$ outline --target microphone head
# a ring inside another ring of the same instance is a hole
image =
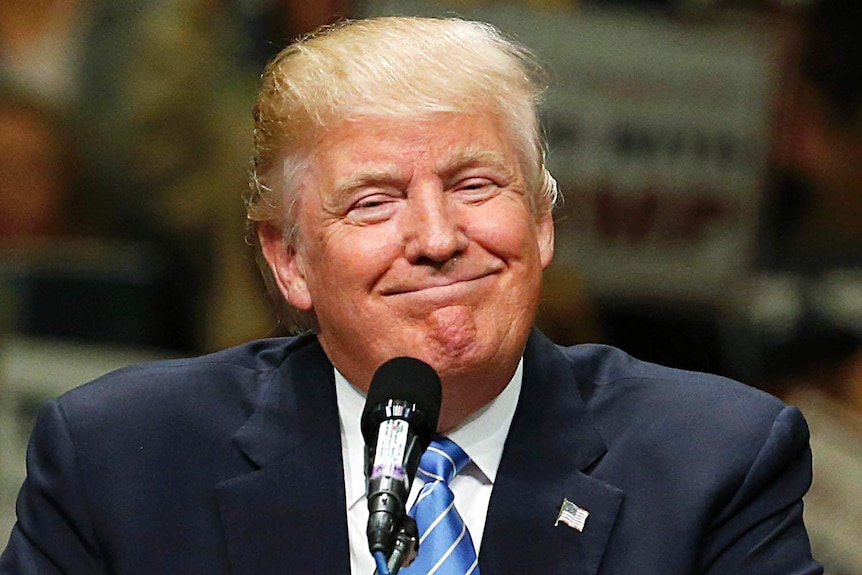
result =
[[[416,405],[416,409],[423,417],[410,423],[418,425],[416,432],[423,444],[427,446],[431,437],[436,431],[442,399],[442,389],[439,376],[431,366],[420,360],[410,357],[396,357],[385,362],[378,368],[373,377],[368,391],[361,421],[362,432],[367,446],[375,443],[379,422],[374,415],[378,408],[391,401],[400,401]]]

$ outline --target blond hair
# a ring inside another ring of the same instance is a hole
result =
[[[511,136],[525,180],[533,213],[538,217],[550,213],[558,198],[556,183],[545,167],[545,150],[537,110],[545,86],[544,73],[529,50],[505,38],[490,24],[454,19],[383,17],[364,20],[348,21],[320,29],[284,49],[265,68],[254,113],[254,155],[247,209],[251,240],[257,245],[257,227],[264,223],[280,226],[287,242],[295,246],[297,231],[294,206],[298,198],[297,181],[305,168],[306,155],[316,133],[350,119],[372,116],[395,118],[420,117],[442,112],[468,113],[483,109],[495,113]],[[263,274],[272,292],[270,272],[257,248]]]

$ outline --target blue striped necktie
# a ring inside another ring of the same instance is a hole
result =
[[[447,484],[471,460],[457,444],[442,436],[437,436],[420,459],[417,476],[426,481],[410,511],[410,515],[416,519],[420,537],[418,556],[410,566],[399,571],[406,575],[479,575],[478,560],[469,531],[454,506],[454,495]]]

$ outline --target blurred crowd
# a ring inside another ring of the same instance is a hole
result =
[[[270,309],[245,240],[243,196],[250,153],[251,108],[258,75],[266,60],[295,37],[355,12],[361,3],[348,0],[1,0],[0,5],[0,332],[155,347],[182,353],[207,351],[283,331]],[[832,573],[861,572],[862,556],[851,535],[862,527],[858,493],[862,455],[862,259],[862,3],[837,0],[803,2],[754,2],[767,7],[783,28],[782,75],[775,103],[773,150],[763,187],[763,222],[757,267],[786,298],[792,325],[764,344],[754,383],[802,406],[815,432],[815,464],[819,474],[812,495],[817,515],[815,541],[832,561]],[[582,293],[577,270],[550,268],[540,325],[561,343],[600,341],[627,344]],[[595,4],[659,6],[687,14],[696,6],[739,7],[745,2],[608,1]],[[641,350],[660,339],[653,327]],[[531,2],[573,8],[578,2]],[[456,11],[458,2],[441,2],[442,8]],[[840,510],[847,521],[830,522]]]
[[[243,197],[250,145],[251,109],[257,77],[266,60],[294,37],[346,14],[346,2],[176,0],[44,0],[4,0],[0,5],[0,257],[0,293],[17,306],[3,305],[2,329],[40,336],[68,336],[121,344],[150,346],[185,352],[210,350],[276,331],[244,243]]]
[[[796,285],[796,329],[777,345],[760,385],[801,408],[811,426],[815,476],[807,501],[806,517],[815,547],[820,553],[829,573],[858,573],[862,568],[862,555],[857,538],[862,529],[862,506],[859,502],[862,489],[862,4],[837,0],[820,0],[796,22],[789,37],[783,90],[776,109],[773,179],[768,186],[764,215],[767,219],[760,263],[763,268],[785,274]]]

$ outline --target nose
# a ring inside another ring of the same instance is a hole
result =
[[[466,249],[469,241],[464,229],[462,211],[455,201],[449,198],[441,188],[436,186],[429,186],[411,193],[408,200],[408,208],[405,213],[405,254],[410,263],[443,263],[460,254]]]

